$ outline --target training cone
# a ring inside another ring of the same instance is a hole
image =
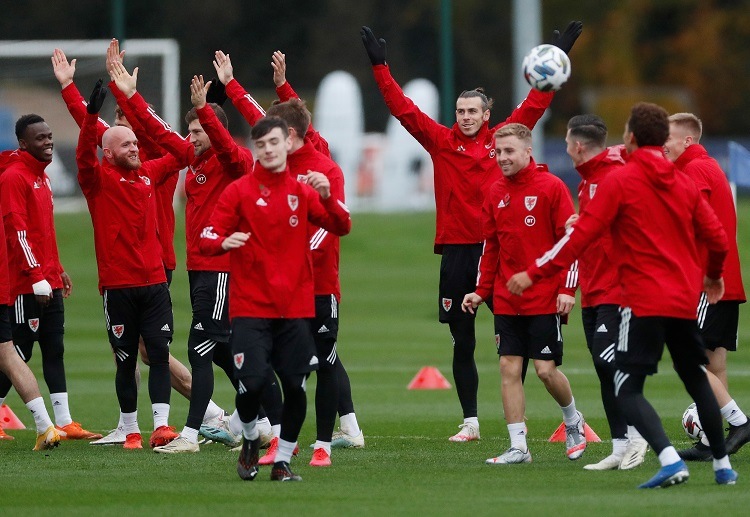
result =
[[[548,440],[550,442],[565,442],[566,438],[565,427],[564,421],[553,433]],[[587,442],[601,442],[601,439],[587,423],[584,423],[584,429],[585,437]]]
[[[4,429],[26,429],[25,425],[21,421],[14,413],[5,403],[0,406],[0,426]]]
[[[407,386],[407,389],[412,390],[420,389],[425,390],[446,389],[450,389],[451,385],[435,366],[425,366],[419,370],[419,371]]]

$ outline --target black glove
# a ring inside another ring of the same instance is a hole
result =
[[[581,21],[571,21],[561,35],[560,30],[554,30],[551,44],[558,47],[568,55],[575,42],[582,32],[583,25]]]
[[[107,93],[107,89],[102,87],[103,83],[102,79],[99,79],[96,84],[91,94],[87,107],[87,112],[91,114],[98,114],[102,107],[105,98]]]
[[[225,90],[225,85],[217,78],[212,79],[206,95],[206,103],[214,103],[222,106],[227,99],[226,91]]]
[[[360,32],[364,47],[373,66],[378,65],[384,65],[386,61],[386,42],[383,38],[377,39],[370,28],[366,26],[363,26]]]

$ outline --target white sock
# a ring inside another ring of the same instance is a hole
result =
[[[624,456],[627,447],[628,439],[619,438],[612,440],[613,448],[613,455],[620,458]]]
[[[249,422],[245,423],[246,422],[241,422],[242,426],[242,432],[245,439],[250,440],[256,440],[259,436],[259,431],[257,427],[257,418],[255,418]]]
[[[635,427],[631,425],[627,426],[627,436],[629,440],[642,439],[643,437]]]
[[[223,409],[216,404],[213,400],[209,400],[209,401],[203,420],[204,423],[210,420],[218,418],[224,416],[225,413]]]
[[[119,419],[117,427],[118,429],[123,430],[124,428],[123,414],[124,413],[120,412],[119,417]]]
[[[121,412],[121,417],[123,430],[126,435],[136,433],[140,434],[140,431],[137,420],[137,411],[131,413],[127,413]]]
[[[322,448],[325,449],[329,456],[331,455],[331,442],[325,442],[318,440],[317,439],[313,447],[314,451],[316,449]]]
[[[231,432],[235,435],[240,435],[243,430],[243,426],[236,409],[231,415],[229,419],[229,428]]]
[[[279,424],[275,425],[272,425],[272,433],[273,437],[278,438],[280,437],[280,433],[281,425]]]
[[[49,415],[47,411],[42,397],[38,397],[31,400],[25,404],[33,416],[35,422],[37,433],[41,433],[53,425]]]
[[[340,416],[340,427],[342,431],[352,436],[359,436],[361,432],[357,421],[356,414],[353,412],[348,414]]]
[[[735,426],[739,426],[743,425],[749,421],[747,417],[737,404],[733,398],[727,405],[721,408],[721,413],[724,418],[730,425]]]
[[[471,424],[478,428],[479,428],[479,426],[478,417],[467,417],[469,418],[464,418],[464,423],[467,424]]]
[[[525,422],[507,424],[507,426],[511,442],[511,447],[516,448],[524,452],[528,451],[526,436],[527,431]]]
[[[715,471],[722,469],[731,469],[731,465],[730,463],[729,456],[725,455],[722,459],[713,459],[713,467]]]
[[[58,393],[51,393],[50,396],[52,407],[55,417],[55,422],[57,426],[62,427],[73,422],[70,414],[68,402],[68,392],[60,392]]]
[[[152,409],[154,424],[154,430],[160,427],[168,425],[168,421],[170,409],[170,404],[166,403],[152,403]]]
[[[563,419],[566,426],[570,426],[574,425],[578,423],[579,419],[575,404],[575,399],[573,398],[570,404],[564,407],[560,406],[563,413]]]
[[[186,439],[193,444],[198,444],[198,430],[185,426],[179,435]]]
[[[279,438],[278,445],[278,450],[275,457],[275,462],[279,462],[283,461],[289,463],[291,459],[293,452],[298,442],[290,442],[283,440]]]
[[[706,434],[705,435],[705,431],[700,438],[700,443],[701,443],[706,446],[710,446],[710,444]]]
[[[665,466],[673,464],[681,460],[676,450],[673,446],[667,446],[658,456],[661,466]]]

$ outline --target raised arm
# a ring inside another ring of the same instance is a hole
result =
[[[219,79],[226,87],[226,94],[236,108],[251,126],[255,125],[259,119],[265,116],[265,112],[257,101],[234,79],[233,72],[233,68],[229,54],[225,54],[222,50],[215,51],[215,58],[213,64]]]
[[[97,135],[96,128],[98,113],[101,108],[106,92],[102,87],[101,78],[96,84],[92,92],[87,108],[87,112],[82,125],[76,150],[76,161],[78,169],[78,181],[84,194],[88,196],[94,194],[101,186],[100,167],[97,155]]]

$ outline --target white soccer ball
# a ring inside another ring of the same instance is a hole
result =
[[[559,90],[568,79],[571,73],[571,66],[570,59],[564,51],[553,45],[547,44],[543,44],[533,48],[525,57],[523,63],[523,71],[526,81],[534,88],[543,92]]]
[[[696,404],[692,403],[688,407],[683,414],[682,421],[683,428],[686,434],[691,438],[695,440],[700,440],[704,433],[698,414]]]

